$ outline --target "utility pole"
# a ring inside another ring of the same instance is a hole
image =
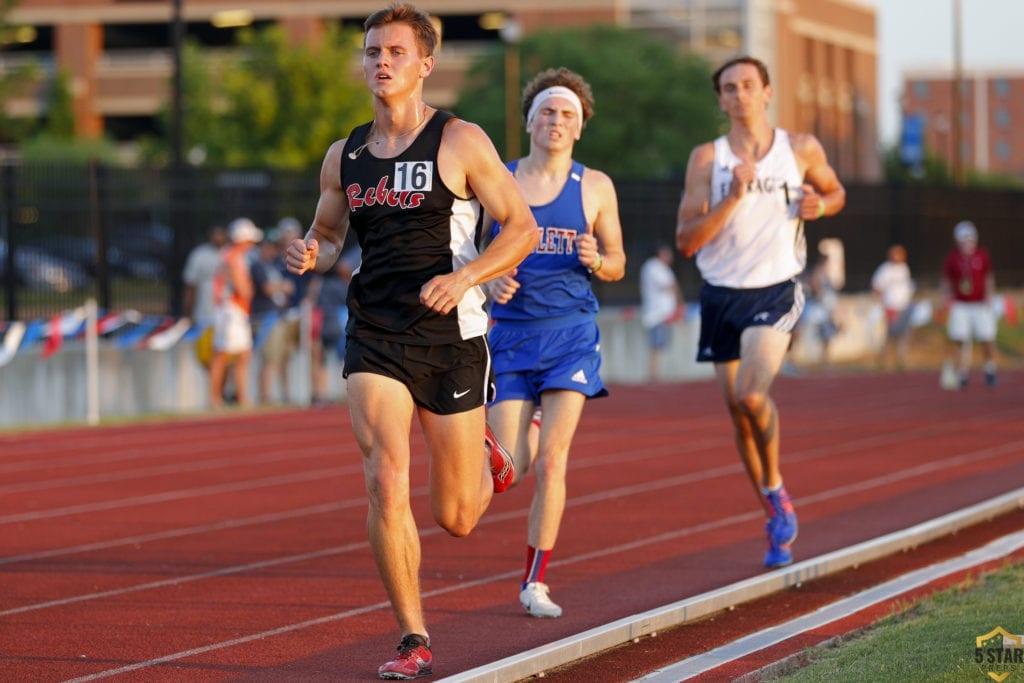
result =
[[[953,150],[952,161],[954,179],[957,186],[964,186],[965,177],[963,147],[963,98],[961,90],[963,77],[962,60],[962,13],[961,0],[953,0],[953,42],[954,63],[952,85],[952,116],[953,120],[952,135]]]
[[[172,48],[173,73],[172,80],[172,120],[171,133],[172,165],[176,168],[180,167],[183,161],[183,147],[184,143],[183,126],[183,90],[182,53],[185,29],[182,14],[182,0],[172,0],[171,44]]]
[[[522,36],[522,29],[518,21],[511,17],[507,17],[499,30],[504,46],[505,121],[505,149],[506,161],[519,158],[521,146],[520,120],[521,116],[520,101],[521,61],[519,42]]]
[[[167,174],[170,201],[169,216],[173,237],[173,246],[168,263],[170,282],[168,306],[172,315],[189,314],[182,310],[183,298],[182,270],[185,258],[185,252],[190,241],[187,235],[189,228],[189,190],[187,184],[191,176],[184,163],[184,105],[182,55],[185,27],[182,15],[182,0],[172,0],[172,15],[170,28],[173,66],[170,144],[171,148],[171,162]]]

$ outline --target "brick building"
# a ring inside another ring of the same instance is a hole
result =
[[[1014,70],[965,72],[959,80],[959,96],[955,98],[955,79],[949,70],[908,72],[904,77],[902,103],[904,117],[914,117],[925,149],[944,160],[954,169],[958,161],[963,169],[974,169],[983,173],[1002,174],[1024,178],[1024,127],[1020,126],[1024,104],[1024,71]],[[960,153],[959,160],[954,156],[958,140]],[[951,113],[959,107],[959,121]]]
[[[876,18],[874,9],[855,0],[564,0],[558,3],[542,0],[422,0],[417,4],[441,20],[445,45],[436,71],[427,84],[427,99],[441,107],[454,103],[467,64],[482,51],[500,48],[502,31],[479,20],[486,13],[501,12],[525,33],[535,29],[604,22],[659,34],[716,62],[741,53],[755,54],[770,66],[775,94],[772,116],[777,125],[816,133],[842,177],[869,182],[881,178],[877,133]],[[174,60],[171,24],[177,12],[188,36],[210,49],[231,50],[238,25],[281,23],[296,42],[316,40],[330,22],[359,27],[366,16],[383,5],[383,0],[248,0],[242,7],[226,0],[20,0],[8,17],[8,23],[24,27],[0,55],[0,69],[30,59],[44,66],[44,81],[31,92],[7,102],[8,113],[25,116],[40,115],[45,81],[61,68],[70,74],[78,133],[84,136],[108,135],[127,140],[152,125],[152,116],[167,102]]]

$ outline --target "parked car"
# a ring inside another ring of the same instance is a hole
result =
[[[108,238],[108,256],[113,264],[125,269],[133,276],[143,278],[164,279],[167,269],[167,264],[173,250],[173,231],[169,226],[156,222],[122,224],[111,229]]]
[[[14,254],[14,271],[17,282],[21,285],[63,293],[82,288],[89,284],[90,278],[85,268],[73,261],[53,255],[36,246],[25,245],[18,247]],[[5,240],[0,239],[0,278],[6,278],[7,256],[7,244]]]
[[[154,221],[140,221],[116,224],[108,228],[106,240],[106,262],[108,273],[115,276],[125,276],[140,279],[164,280],[166,276],[168,260],[173,250],[173,232],[168,226]],[[60,259],[75,263],[90,275],[95,276],[97,264],[97,242],[91,233],[54,235],[39,235],[23,247],[32,247]]]

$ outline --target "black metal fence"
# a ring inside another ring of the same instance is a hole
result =
[[[306,222],[311,216],[318,197],[318,176],[314,173],[291,173],[265,170],[221,171],[210,169],[121,169],[92,164],[87,166],[4,166],[0,232],[0,285],[7,320],[39,317],[77,306],[88,297],[95,297],[101,309],[134,309],[144,313],[178,315],[181,307],[181,269],[190,250],[205,239],[210,227],[245,215],[264,227],[276,224],[283,216],[295,216]]]
[[[204,240],[209,227],[246,215],[262,226],[272,226],[285,216],[294,216],[307,225],[317,204],[318,171],[291,173],[271,170],[163,169],[121,169],[92,164],[83,166],[0,166],[0,287],[6,320],[46,317],[81,304],[86,298],[95,297],[103,310],[133,309],[150,314],[181,314],[181,271],[189,250]],[[940,280],[942,260],[952,245],[952,225],[967,217],[977,223],[982,242],[992,253],[997,282],[1002,287],[1024,287],[1024,239],[1024,192],[921,187],[901,185],[849,185],[847,207],[840,215],[808,225],[808,240],[812,250],[822,237],[841,238],[846,252],[847,291],[868,290],[870,278],[891,243],[900,242],[908,248],[911,269],[921,288],[935,287]],[[599,298],[607,304],[630,304],[639,302],[638,274],[643,261],[661,243],[673,241],[676,212],[683,185],[679,181],[618,182],[617,187],[628,263],[626,279],[618,283],[595,283]],[[687,299],[696,299],[700,279],[693,261],[680,257],[674,265]]]

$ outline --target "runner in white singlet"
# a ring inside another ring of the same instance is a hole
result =
[[[697,360],[715,363],[716,375],[735,427],[737,445],[746,470],[767,515],[768,550],[763,564],[773,568],[792,563],[791,545],[797,534],[797,517],[783,483],[779,463],[779,428],[776,407],[767,392],[779,371],[804,304],[796,278],[806,264],[805,222],[836,214],[845,204],[845,192],[817,139],[811,134],[787,133],[768,124],[767,109],[772,93],[766,66],[752,57],[741,57],[725,63],[712,76],[720,107],[732,121],[727,135],[696,147],[690,155],[677,221],[677,246],[686,256],[695,256],[704,281],[701,292],[701,330]]]

